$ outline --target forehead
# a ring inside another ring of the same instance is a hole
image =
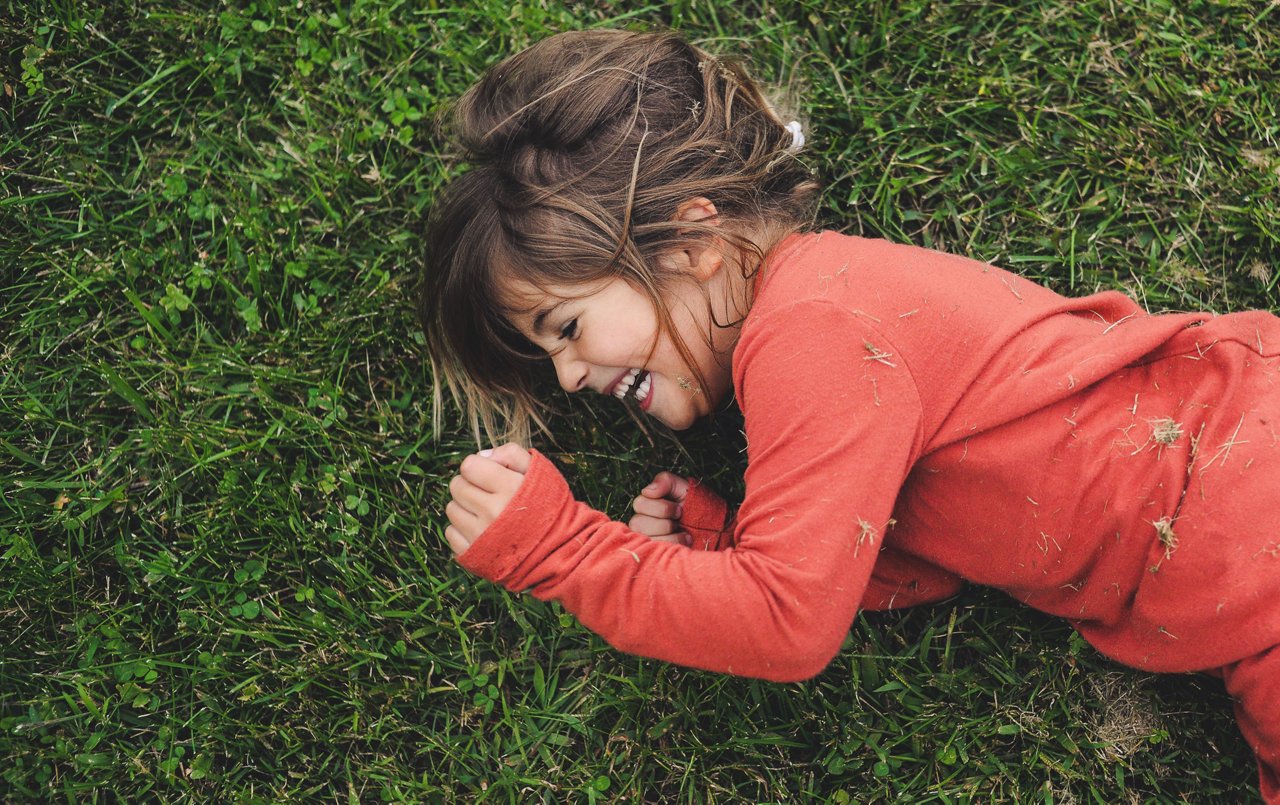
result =
[[[535,284],[523,279],[510,279],[503,282],[500,292],[500,302],[506,318],[522,332],[540,334],[547,328],[548,320],[552,318],[556,310],[566,303],[586,301],[607,289],[616,280],[609,280],[573,285],[549,284]]]

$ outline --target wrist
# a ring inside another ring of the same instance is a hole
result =
[[[530,463],[519,487],[500,513],[458,558],[459,564],[469,571],[517,592],[524,587],[522,568],[537,552],[560,510],[572,501],[572,496],[558,469],[547,459],[535,450],[530,450]]]

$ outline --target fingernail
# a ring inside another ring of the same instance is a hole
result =
[[[493,449],[485,449],[480,451],[479,450],[479,455],[486,458],[491,457],[494,451]]]
[[[656,491],[658,485],[654,484],[650,484],[641,491],[647,492],[651,492]]]

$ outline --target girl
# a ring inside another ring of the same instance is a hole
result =
[[[733,396],[743,410],[749,447],[745,498],[736,513],[700,484],[663,473],[634,501],[635,517],[624,526],[574,500],[558,471],[539,453],[512,443],[468,457],[451,485],[446,538],[463,566],[510,589],[555,599],[620,650],[710,670],[784,681],[813,677],[834,657],[857,612],[936,601],[953,595],[965,581],[995,586],[1038,609],[1066,617],[1100,652],[1151,672],[1205,670],[1223,678],[1260,765],[1263,796],[1280,803],[1280,451],[1280,320],[1266,313],[1149,315],[1116,291],[1073,300],[986,264],[917,248],[802,229],[817,190],[794,153],[802,141],[796,124],[786,125],[745,72],[668,35],[598,31],[558,34],[497,65],[460,100],[454,133],[472,165],[437,204],[430,223],[420,310],[434,367],[486,432],[541,421],[532,378],[549,362],[564,389],[609,394],[680,430]]]

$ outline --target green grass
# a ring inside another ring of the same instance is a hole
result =
[[[450,170],[428,121],[488,65],[550,31],[593,25],[672,25],[716,51],[749,55],[760,73],[791,82],[807,119],[813,164],[827,183],[823,224],[991,259],[1072,295],[1121,287],[1156,309],[1275,307],[1280,250],[1280,10],[1266,2],[843,3],[611,4],[376,2],[0,2],[0,636],[0,800],[376,801],[866,801],[1239,802],[1253,790],[1255,771],[1218,682],[1202,676],[1150,677],[1107,663],[1061,624],[978,589],[942,606],[859,619],[842,654],[817,680],[787,686],[709,675],[618,654],[555,606],[512,596],[457,569],[441,537],[444,484],[471,445],[455,414],[432,442],[429,385],[408,303],[422,216]],[[580,496],[616,516],[656,469],[696,472],[731,493],[741,485],[741,444],[731,415],[676,440],[638,431],[623,412],[572,401],[556,447]]]

